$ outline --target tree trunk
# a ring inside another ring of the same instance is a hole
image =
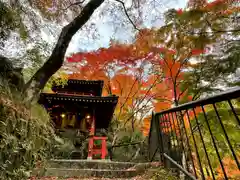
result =
[[[62,65],[64,61],[64,57],[68,46],[74,34],[89,20],[91,16],[94,12],[104,1],[105,0],[91,0],[83,9],[81,13],[71,22],[63,28],[57,42],[55,47],[51,55],[47,61],[44,64],[33,76],[25,86],[24,89],[25,94],[26,92],[27,100],[33,100],[38,99],[38,97],[41,91],[51,76],[59,70]]]

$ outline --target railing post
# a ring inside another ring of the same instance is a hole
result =
[[[161,161],[164,165],[165,167],[170,168],[170,164],[171,165],[169,161],[164,157],[164,153],[169,154],[170,151],[169,146],[170,148],[169,143],[169,136],[165,133],[164,132],[162,126],[159,124],[163,122],[160,121],[163,120],[162,117],[156,115],[154,116],[155,118],[155,122],[157,130],[158,135],[159,134],[158,138],[159,142],[158,145],[159,143],[160,155]]]
[[[160,154],[160,161],[162,164],[164,160],[163,153],[162,139],[161,134],[159,122],[153,111],[152,113],[151,124],[149,132],[149,137],[148,141],[149,147],[149,155],[150,161],[153,161],[155,157],[158,150],[159,150]]]
[[[160,159],[161,163],[164,163],[164,155],[163,157],[164,150],[163,143],[163,139],[161,131],[160,122],[157,117],[153,112],[152,114],[153,120],[155,125],[156,131],[158,135],[158,146],[160,154]]]

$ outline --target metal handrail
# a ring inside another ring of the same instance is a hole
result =
[[[155,114],[156,115],[157,115],[174,112],[196,107],[199,106],[203,106],[205,105],[214,103],[229,100],[227,99],[231,99],[238,98],[240,95],[240,87],[236,87],[238,88],[233,88],[227,91],[221,92],[223,93],[217,93],[219,94],[209,97],[203,98],[199,100],[197,100],[180,105],[166,110],[164,110]]]
[[[176,167],[187,176],[192,179],[199,179],[197,178],[205,179],[210,177],[215,180],[216,173],[216,169],[213,169],[212,163],[213,159],[211,159],[207,147],[211,147],[213,151],[215,151],[216,160],[218,163],[225,179],[228,179],[229,175],[226,171],[226,168],[223,162],[223,155],[218,144],[219,143],[216,134],[220,132],[215,130],[215,126],[218,126],[219,130],[221,130],[221,137],[225,138],[220,140],[226,144],[227,150],[238,170],[240,170],[240,161],[237,152],[239,152],[238,147],[235,146],[236,137],[234,141],[230,138],[226,122],[224,123],[220,110],[216,104],[225,101],[229,108],[227,110],[230,115],[231,113],[231,120],[233,120],[234,126],[232,127],[240,127],[240,121],[237,105],[232,103],[232,100],[240,98],[240,87],[236,87],[213,96],[194,101],[175,107],[152,114],[152,118],[149,133],[149,157],[151,161],[155,158],[157,150],[160,150],[160,160],[167,168],[172,165]],[[210,123],[213,118],[209,118],[208,113],[205,106],[209,107],[210,104],[212,108],[211,112],[215,114],[214,115],[216,125]],[[202,115],[203,121],[200,123],[196,108],[199,107],[198,112]],[[206,144],[206,134],[211,143]],[[202,161],[203,156],[206,158],[204,164]],[[189,112],[193,113],[191,119]],[[185,157],[185,162],[180,158]],[[196,136],[200,137],[196,142]],[[200,150],[203,154],[200,157]],[[186,123],[189,124],[187,128]],[[204,122],[205,126],[202,126]],[[194,153],[195,157],[192,157]]]

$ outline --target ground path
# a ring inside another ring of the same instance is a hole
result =
[[[35,172],[35,176],[31,177],[30,180],[148,180],[155,179],[155,180],[159,179],[164,180],[164,179],[169,180],[175,180],[175,177],[167,172],[160,164],[156,162],[152,163],[141,163],[123,162],[103,161],[99,161],[91,160],[93,161],[83,160],[50,160],[46,168],[43,170],[39,169]],[[155,176],[159,178],[151,178]]]

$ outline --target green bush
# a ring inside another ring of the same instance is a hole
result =
[[[147,150],[148,144],[147,146],[147,141],[146,137],[144,137],[141,131],[137,130],[136,129],[133,133],[131,130],[127,129],[124,131],[120,131],[118,135],[116,140],[115,145],[121,145],[117,147],[115,147],[112,149],[113,159],[115,161],[122,161],[141,162],[147,162],[148,160],[148,155]],[[138,143],[139,144],[134,144],[134,143]]]
[[[50,149],[52,144],[55,140],[55,136],[50,120],[49,116],[45,110],[41,106],[37,104],[32,104],[24,102],[24,98],[19,95],[21,93],[14,93],[6,88],[6,84],[0,82],[0,179],[8,180],[12,179],[16,180],[20,180],[27,179],[30,175],[32,170],[38,162],[43,162],[49,155]]]
[[[60,130],[62,131],[57,133],[58,137],[57,140],[58,138],[57,144],[53,145],[51,151],[52,151],[51,156],[52,159],[70,159],[74,158],[81,159],[85,159],[87,158],[88,148],[88,140],[89,140],[86,135],[80,133],[79,134],[77,130]]]
[[[60,143],[53,145],[51,150],[52,154],[51,152],[51,158],[54,159],[70,159],[72,151],[76,150],[75,149],[73,142],[69,139],[65,138],[59,138],[59,141]]]

